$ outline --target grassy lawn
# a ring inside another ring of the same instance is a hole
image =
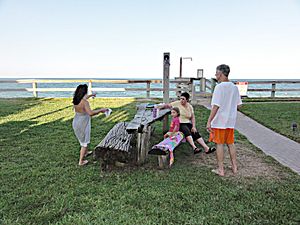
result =
[[[268,103],[264,103],[248,104],[243,105],[241,110],[242,112],[260,123],[281,134],[300,143],[300,102],[272,102]],[[298,129],[295,133],[291,128],[291,124],[295,121],[298,125]]]
[[[0,99],[0,197],[0,224],[167,224],[300,224],[300,177],[276,162],[251,145],[245,138],[237,133],[238,156],[240,167],[239,175],[233,176],[228,172],[228,176],[221,178],[210,173],[215,164],[214,155],[194,155],[186,142],[175,151],[175,163],[171,170],[157,170],[156,157],[150,157],[144,166],[119,169],[108,172],[101,172],[99,162],[92,163],[82,168],[78,168],[79,146],[72,130],[72,121],[73,115],[71,99]],[[91,107],[111,107],[114,113],[106,119],[102,114],[92,119],[92,132],[90,149],[94,148],[104,137],[114,124],[120,121],[128,121],[134,116],[136,103],[131,99],[95,99],[91,101]],[[197,126],[206,141],[208,136],[204,126],[209,113],[204,107],[196,107]],[[161,124],[157,123],[152,143],[161,141]],[[251,109],[252,106],[245,106],[244,110]],[[265,107],[270,113],[274,113],[269,107]],[[230,159],[226,158],[227,165]]]

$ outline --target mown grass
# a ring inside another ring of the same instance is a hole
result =
[[[241,110],[242,112],[260,123],[273,130],[283,135],[300,143],[300,102],[269,102],[271,103],[266,103],[244,104]],[[295,131],[292,130],[292,123],[297,123],[298,129]]]
[[[276,168],[288,174],[280,179],[262,177],[238,178],[234,177],[222,178],[213,175],[205,164],[201,165],[193,165],[188,163],[183,159],[193,157],[192,152],[187,144],[182,145],[176,152],[176,161],[172,169],[161,171],[156,169],[155,164],[151,167],[147,166],[113,171],[105,173],[100,171],[99,163],[91,164],[83,168],[78,167],[79,146],[72,130],[72,124],[73,113],[70,99],[17,99],[9,100],[1,99],[0,104],[0,165],[1,169],[0,180],[0,224],[299,224],[300,220],[300,181],[299,176],[279,165],[269,158],[264,159]],[[107,119],[101,115],[92,119],[92,133],[90,149],[94,148],[116,122],[129,120],[134,116],[136,102],[130,99],[95,99],[91,101],[92,107],[111,107],[115,112]],[[198,127],[206,140],[207,138],[204,125],[209,113],[204,107],[195,107]],[[160,129],[161,125],[157,123],[153,143],[161,139]],[[238,134],[237,141],[249,145],[244,137]]]
[[[270,97],[261,97],[257,98],[253,97],[251,98],[247,97],[242,99],[244,103],[245,102],[291,102],[300,101],[300,98],[298,97],[278,97],[274,98]]]

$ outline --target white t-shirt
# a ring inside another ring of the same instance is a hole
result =
[[[237,106],[242,104],[241,98],[237,87],[233,83],[229,81],[230,82],[223,82],[217,85],[214,90],[211,103],[212,107],[214,105],[219,106],[219,108],[214,118],[211,123],[211,127],[214,128],[224,129],[229,128],[234,128],[236,120],[237,114]]]

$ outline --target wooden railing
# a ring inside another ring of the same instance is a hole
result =
[[[156,84],[161,83],[164,81],[155,79],[151,80],[117,80],[113,79],[101,80],[94,79],[84,80],[83,79],[73,80],[72,79],[68,80],[50,79],[52,80],[38,79],[24,79],[20,80],[6,80],[0,81],[0,83],[6,83],[27,84],[31,84],[33,88],[0,88],[0,92],[32,92],[34,97],[38,97],[38,92],[74,92],[76,88],[39,88],[37,84],[48,83],[88,83],[88,90],[90,94],[93,91],[118,92],[138,91],[141,92],[145,91],[146,95],[146,98],[150,98],[150,93],[154,91],[162,92],[164,88],[151,87],[151,84]],[[114,88],[97,88],[93,87],[93,83],[119,84],[136,84],[141,83],[147,84],[145,88]],[[170,83],[177,83],[176,88],[171,88],[168,90],[177,92],[184,91],[193,92],[189,89],[189,85],[187,85],[184,87],[179,86],[179,84],[185,83],[189,84],[190,82],[186,80],[177,79],[179,80],[170,80]]]
[[[279,84],[299,84],[300,87],[300,80],[282,80],[266,81],[262,80],[260,81],[248,81],[248,85],[255,84],[263,84],[270,85],[270,88],[250,88],[248,87],[247,91],[250,92],[270,92],[270,97],[274,98],[277,91],[278,92],[300,92],[300,88],[276,88],[276,85]],[[212,93],[216,85],[217,84],[215,79],[211,79],[211,80],[206,79],[205,86],[205,88],[209,90]],[[237,83],[239,81],[234,81],[234,83]],[[243,82],[245,82],[244,79]]]
[[[268,84],[272,86],[269,88],[248,88],[248,92],[271,92],[271,97],[275,98],[275,93],[278,92],[300,92],[300,89],[298,88],[276,88],[276,85],[279,84],[300,84],[300,80],[293,80],[295,81],[287,80],[282,80],[278,81],[252,81],[248,83],[251,84]]]
[[[38,92],[74,92],[76,88],[39,88],[37,84],[48,83],[87,83],[89,87],[89,94],[93,91],[118,92],[145,92],[147,98],[151,98],[151,92],[164,92],[163,88],[151,87],[151,84],[159,84],[164,81],[156,79],[142,80],[121,80],[109,79],[105,80],[89,79],[77,79],[64,80],[56,79],[47,80],[41,79],[23,79],[21,80],[0,80],[0,83],[31,84],[32,88],[0,88],[0,92],[32,92],[34,97],[38,97]],[[196,98],[204,93],[212,93],[216,85],[216,79],[194,78],[177,78],[174,80],[170,80],[170,83],[176,83],[176,88],[171,88],[168,90],[176,92],[176,95],[181,92],[186,91],[192,94],[192,98]],[[270,92],[270,97],[275,97],[276,92],[300,92],[300,88],[276,88],[276,85],[281,84],[300,84],[300,80],[282,80],[266,81],[260,80],[262,81],[248,81],[248,85],[255,84],[259,84],[270,85],[270,88],[248,88],[248,92]],[[123,88],[103,88],[93,87],[93,83],[120,84],[146,84],[146,87],[142,88],[129,87]],[[201,87],[197,88],[201,91],[196,93],[195,88],[196,90],[195,80],[201,81],[197,84]]]

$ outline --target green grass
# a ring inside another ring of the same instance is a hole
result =
[[[260,123],[281,134],[300,143],[300,102],[274,102],[270,103],[245,104],[241,109],[242,112]],[[298,125],[298,129],[296,132],[292,130],[291,125],[295,121]]]
[[[300,98],[298,97],[275,97],[277,98],[267,97],[251,98],[250,98],[247,97],[242,99],[243,102],[287,102],[300,101]]]
[[[78,168],[79,145],[75,137],[71,126],[73,115],[71,99],[16,99],[10,100],[0,99],[0,183],[0,224],[187,224],[300,224],[300,180],[299,176],[281,166],[268,157],[261,159],[282,172],[281,179],[269,177],[233,177],[221,178],[213,175],[206,164],[195,165],[186,160],[193,157],[192,152],[188,145],[184,144],[175,152],[176,158],[175,165],[169,170],[160,171],[155,168],[156,164],[151,157],[146,167],[128,168],[105,173],[100,171],[99,163],[91,164],[83,168]],[[111,107],[115,112],[107,119],[102,115],[92,119],[92,133],[90,149],[93,149],[117,121],[128,121],[134,116],[136,103],[129,99],[93,99],[91,103],[92,108],[101,107]],[[204,107],[195,107],[198,128],[206,140],[205,123],[209,113]],[[161,140],[161,124],[156,124],[157,128],[153,137],[153,143]],[[252,147],[243,136],[237,134],[239,143]],[[257,154],[263,156],[253,147]]]

